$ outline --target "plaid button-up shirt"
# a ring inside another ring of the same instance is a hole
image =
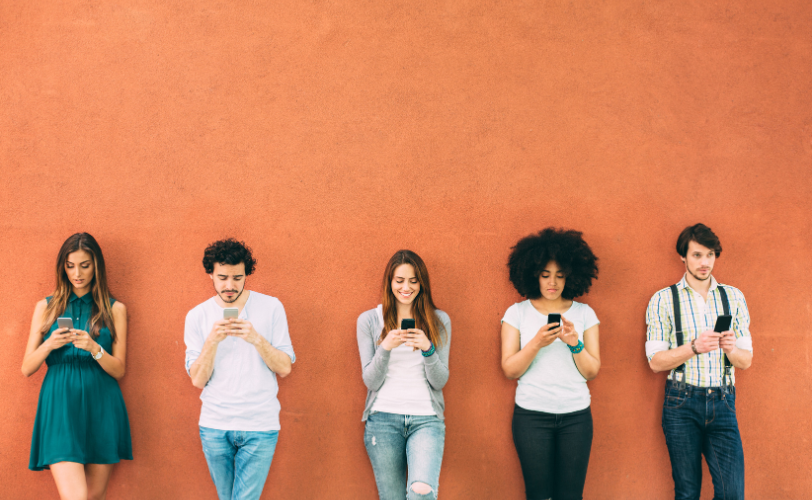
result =
[[[737,347],[752,351],[752,345],[749,328],[750,322],[749,312],[742,291],[727,285],[718,285],[715,278],[711,277],[711,283],[706,302],[701,295],[690,287],[684,275],[677,286],[682,318],[683,342],[687,345],[702,332],[714,328],[717,316],[724,314],[723,305],[718,287],[724,286],[729,301],[730,313],[733,317],[731,329],[735,334]],[[655,293],[650,301],[646,312],[647,332],[646,352],[649,361],[658,352],[678,347],[674,325],[673,295],[668,287]],[[724,367],[724,353],[721,348],[716,350],[694,356],[685,362],[685,382],[694,386],[707,387],[718,387],[723,385]],[[731,381],[735,382],[734,368],[730,367]],[[667,378],[674,379],[674,369]]]

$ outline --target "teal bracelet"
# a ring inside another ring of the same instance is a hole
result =
[[[421,350],[422,356],[427,357],[428,357],[435,353],[435,347],[432,342],[430,349],[425,351]]]
[[[583,342],[579,340],[577,345],[575,346],[568,346],[571,352],[574,354],[580,353],[584,348],[584,346]]]

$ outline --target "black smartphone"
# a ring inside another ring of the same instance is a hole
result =
[[[548,319],[547,324],[558,323],[560,326],[561,322],[561,314],[556,313],[552,313],[548,315]]]
[[[732,315],[721,315],[717,317],[715,325],[714,331],[719,333],[730,330],[731,325],[732,321]]]
[[[416,326],[415,320],[413,319],[402,319],[400,327],[401,331],[402,330],[414,329]]]

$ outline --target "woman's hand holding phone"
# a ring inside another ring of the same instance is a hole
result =
[[[390,331],[386,336],[381,343],[381,347],[389,351],[390,351],[394,348],[398,347],[405,342],[405,331],[396,329]]]
[[[73,341],[73,334],[71,330],[66,328],[60,328],[53,331],[48,339],[43,344],[50,350],[56,350]]]
[[[88,332],[80,330],[72,330],[73,336],[71,340],[75,347],[89,352],[92,354],[94,353],[98,353],[100,347],[92,338]]]
[[[559,338],[565,343],[570,346],[574,346],[578,345],[579,340],[579,336],[577,332],[574,327],[574,324],[562,316],[562,320],[563,324],[561,333],[559,334]]]
[[[548,323],[541,327],[538,331],[536,335],[530,342],[534,342],[539,349],[548,346],[558,338],[562,330],[561,326],[557,323]]]
[[[405,344],[410,347],[417,348],[427,352],[431,347],[431,343],[424,331],[415,328],[403,331],[404,333]]]

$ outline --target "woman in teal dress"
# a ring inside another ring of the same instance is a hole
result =
[[[41,389],[32,439],[29,468],[33,470],[51,469],[61,500],[93,500],[105,498],[108,481],[114,465],[122,459],[133,459],[128,416],[118,381],[125,373],[127,314],[125,306],[111,297],[107,284],[105,265],[100,247],[89,233],[77,233],[66,240],[59,252],[56,265],[57,285],[53,295],[40,301],[36,306],[22,368],[23,375],[29,376],[37,371],[44,362],[48,367]],[[59,328],[57,318],[72,319],[73,329]]]

